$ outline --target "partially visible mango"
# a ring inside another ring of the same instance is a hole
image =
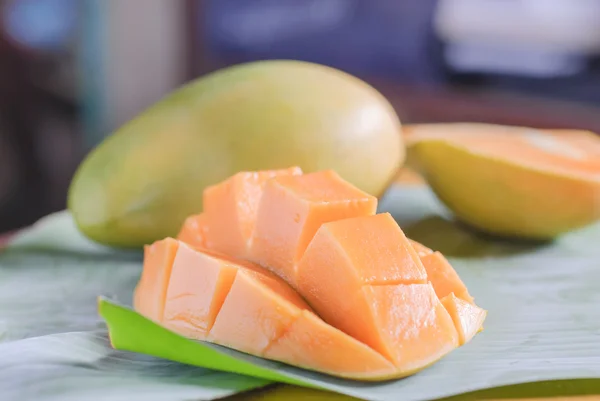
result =
[[[307,62],[279,60],[254,62],[226,68],[197,79],[175,91],[120,128],[90,153],[76,172],[69,190],[68,205],[80,230],[91,239],[104,244],[119,247],[137,247],[168,236],[175,236],[186,217],[203,210],[202,195],[204,188],[221,181],[237,172],[282,168],[292,165],[298,166],[306,173],[328,169],[335,170],[340,176],[364,191],[377,196],[382,195],[403,163],[405,155],[399,119],[391,105],[378,91],[357,78],[335,69]]]
[[[600,137],[587,131],[569,130],[541,130],[530,128],[474,123],[453,123],[449,124],[425,124],[405,126],[403,130],[408,149],[408,159],[410,164],[424,175],[428,183],[440,199],[461,220],[485,232],[503,236],[540,240],[548,240],[570,231],[580,228],[600,219]]]

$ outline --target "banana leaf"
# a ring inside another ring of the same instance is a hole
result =
[[[369,400],[424,400],[497,389],[493,396],[527,396],[533,392],[527,383],[540,382],[536,388],[569,388],[568,394],[600,393],[600,252],[600,224],[564,236],[553,243],[516,242],[484,236],[456,222],[425,187],[396,187],[387,194],[379,210],[393,213],[407,235],[447,255],[480,305],[489,311],[484,330],[472,342],[420,373],[402,380],[369,384],[342,380],[244,354],[219,346],[187,340],[156,325],[129,309],[132,291],[141,269],[141,254],[118,252],[92,244],[80,236],[67,212],[51,216],[18,238],[0,257],[0,330],[4,343],[0,343],[0,363],[9,378],[21,377],[8,388],[0,382],[0,395],[31,391],[32,399],[70,399],[65,394],[81,399],[101,388],[113,390],[113,399],[152,399],[184,400],[196,398],[209,399],[263,386],[272,381],[315,387]],[[49,353],[56,359],[53,366],[63,385],[50,385],[49,375],[36,377],[48,363]],[[108,343],[104,324],[96,311],[98,295],[105,295],[100,301],[100,311],[110,329],[114,351]],[[221,380],[202,380],[207,375],[223,375]],[[23,349],[29,351],[28,359],[18,361]],[[200,394],[193,396],[184,392],[194,390]],[[155,390],[144,387],[151,382]]]
[[[142,255],[138,252],[117,252],[95,245],[79,235],[69,215],[63,212],[46,218],[17,237],[9,247],[0,254],[0,401],[72,401],[95,400],[126,401],[173,401],[218,399],[267,385],[268,381],[250,377],[196,367],[140,354],[115,350],[111,347],[103,320],[98,316],[96,301],[98,294],[105,294],[126,303],[130,303],[132,291],[141,270]]]

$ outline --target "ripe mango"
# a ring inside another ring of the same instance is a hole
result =
[[[540,240],[550,240],[562,234],[585,226],[600,219],[600,137],[590,132],[578,130],[542,130],[530,128],[476,123],[418,124],[404,127],[409,163],[423,173],[428,183],[439,198],[459,219],[484,232],[501,236]]]
[[[300,61],[274,60],[253,62],[226,68],[199,78],[174,91],[120,128],[89,153],[76,172],[69,189],[68,206],[80,230],[91,239],[103,244],[118,247],[139,247],[165,237],[176,235],[186,216],[203,211],[202,196],[204,188],[221,181],[237,172],[283,168],[293,165],[298,166],[306,173],[328,169],[335,170],[340,176],[364,191],[376,196],[382,195],[404,162],[405,152],[401,134],[401,124],[393,108],[378,91],[357,78],[330,67]]]

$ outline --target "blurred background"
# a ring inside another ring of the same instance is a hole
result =
[[[0,233],[27,225],[44,215],[64,208],[69,181],[79,161],[105,136],[170,91],[189,80],[228,65],[257,59],[288,58],[312,61],[336,67],[365,79],[387,96],[404,122],[478,121],[540,127],[570,127],[600,131],[600,0],[0,0]]]

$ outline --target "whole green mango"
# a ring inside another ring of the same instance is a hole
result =
[[[219,182],[240,171],[257,170],[299,166],[306,172],[333,168],[342,177],[363,190],[377,196],[382,195],[404,161],[405,155],[400,122],[393,108],[381,94],[362,80],[330,67],[301,61],[273,60],[246,63],[222,69],[197,79],[176,90],[121,127],[87,155],[74,176],[68,193],[68,206],[81,232],[96,242],[117,247],[138,247],[164,237],[176,235],[186,216],[202,211],[202,191],[208,186]]]

